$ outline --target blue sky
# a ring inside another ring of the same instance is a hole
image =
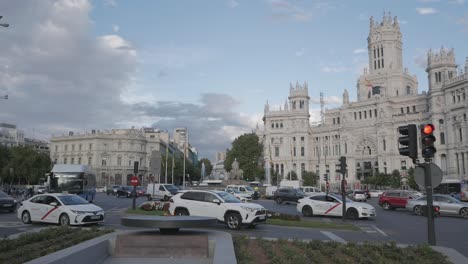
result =
[[[349,89],[351,100],[356,99],[356,81],[363,68],[367,66],[367,41],[370,15],[380,22],[384,11],[399,17],[403,39],[404,64],[412,74],[416,74],[419,82],[419,92],[427,90],[425,67],[427,49],[438,49],[442,46],[455,49],[457,63],[463,68],[468,52],[468,4],[463,0],[328,1],[274,0],[175,0],[171,1],[77,0],[12,1],[0,0],[3,21],[12,24],[8,29],[2,29],[0,36],[3,48],[0,52],[0,94],[7,93],[10,99],[3,102],[0,121],[13,123],[25,130],[26,135],[50,139],[52,135],[103,129],[151,126],[172,132],[175,127],[188,127],[192,145],[198,149],[201,157],[214,158],[214,153],[229,148],[232,140],[243,133],[250,132],[261,119],[266,100],[274,107],[283,105],[288,95],[290,82],[309,82],[312,120],[318,119],[318,100],[320,92],[324,92],[327,108],[340,106],[343,89]]]

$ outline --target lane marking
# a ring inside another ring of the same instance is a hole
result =
[[[371,226],[378,232],[384,236],[387,237],[388,235],[383,231],[374,225]]]
[[[117,208],[120,208],[117,206],[112,208],[111,208],[105,211],[105,213],[106,213]]]
[[[342,238],[336,235],[331,232],[327,231],[320,231],[321,233],[334,241],[342,243],[346,243],[346,241]]]

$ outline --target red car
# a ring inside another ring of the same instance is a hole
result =
[[[144,196],[146,195],[146,191],[143,187],[139,186],[136,187],[137,197]]]
[[[397,208],[405,208],[407,203],[408,199],[412,199],[411,193],[407,191],[400,191],[396,190],[398,191],[388,191],[383,193],[380,197],[378,203],[384,210],[394,210]]]

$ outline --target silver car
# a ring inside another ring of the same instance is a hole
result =
[[[449,215],[459,215],[465,218],[468,218],[468,203],[461,202],[457,200],[450,196],[446,195],[435,194],[433,197],[433,206],[440,206],[440,214]],[[426,206],[426,195],[418,198],[408,200],[406,207],[406,209],[413,211],[417,215],[422,215],[423,211],[422,206]]]

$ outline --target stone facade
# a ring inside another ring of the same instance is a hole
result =
[[[50,155],[53,162],[57,164],[77,164],[90,165],[97,177],[97,184],[102,186],[109,185],[130,185],[130,179],[133,175],[134,165],[135,161],[139,162],[139,173],[141,180],[144,184],[151,180],[163,182],[166,176],[166,169],[161,167],[166,163],[161,161],[162,157],[168,153],[168,157],[174,155],[179,156],[183,156],[183,147],[172,142],[168,132],[163,131],[150,128],[136,129],[117,129],[102,131],[98,131],[92,130],[92,133],[78,134],[70,132],[68,136],[53,136],[51,139]],[[187,161],[191,162],[196,155],[193,151],[189,151]],[[168,182],[171,177],[171,170],[167,170]],[[171,168],[172,160],[169,159],[167,167]],[[187,148],[190,150],[194,148]]]
[[[309,119],[309,107],[308,84],[290,86],[288,100],[281,110],[271,110],[267,102],[264,111],[264,128],[258,133],[264,144],[265,162],[272,162],[273,168],[285,178],[289,171],[295,171],[301,178],[301,170],[312,171],[320,175],[320,181],[323,185],[323,175],[328,172],[331,189],[339,187],[339,174],[335,173],[340,156],[346,156],[348,167],[348,185],[352,188],[360,188],[360,180],[376,171],[387,173],[398,170],[404,174],[407,169],[414,166],[411,160],[398,154],[398,127],[403,125],[433,123],[436,128],[436,144],[437,152],[433,161],[443,169],[444,177],[468,180],[468,147],[467,106],[466,93],[468,89],[468,58],[463,70],[458,71],[453,50],[429,51],[427,71],[429,80],[428,92],[418,93],[418,82],[416,76],[410,75],[407,69],[403,67],[402,50],[402,36],[397,18],[384,15],[383,20],[378,24],[371,17],[368,44],[369,66],[357,80],[357,102],[350,102],[347,89],[343,94],[343,102],[342,107],[325,111],[321,123],[313,126]]]

